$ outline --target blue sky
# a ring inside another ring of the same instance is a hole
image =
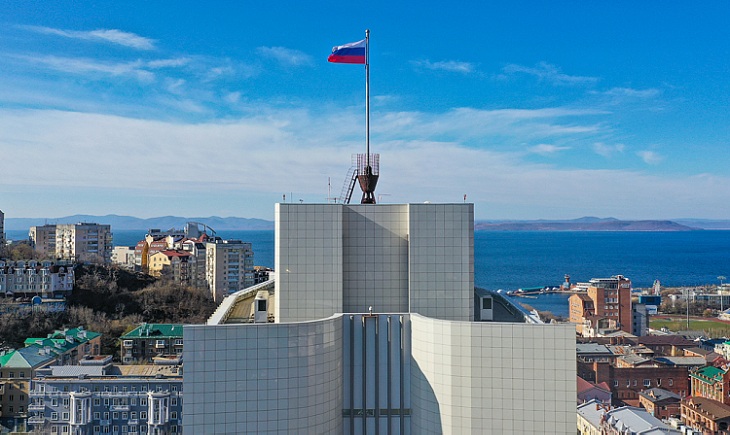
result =
[[[340,2],[129,2],[48,1],[4,3],[0,10],[0,207],[8,217],[58,217],[77,213],[134,215],[229,216],[272,218],[275,201],[325,202],[330,180],[332,195],[338,197],[353,154],[365,150],[365,68],[326,62],[332,47],[364,38],[365,29],[371,29],[371,149],[381,154],[381,179],[376,194],[381,202],[461,202],[465,193],[479,219],[558,219],[591,216],[643,219],[730,218],[730,57],[729,2],[567,2],[477,2],[464,6],[441,2],[368,2],[350,6]]]

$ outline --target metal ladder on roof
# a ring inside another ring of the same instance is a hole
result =
[[[339,197],[339,201],[344,204],[349,204],[353,193],[357,178],[357,166],[353,166],[349,169],[346,177]]]

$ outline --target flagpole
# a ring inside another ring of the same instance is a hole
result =
[[[369,36],[370,32],[369,29],[366,29],[365,34],[366,34],[365,43],[365,60],[366,82],[366,171],[371,171],[370,158],[370,103],[369,105],[370,98],[370,94],[369,83],[370,79],[369,68]]]

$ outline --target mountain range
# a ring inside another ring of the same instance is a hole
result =
[[[475,220],[475,230],[510,231],[686,231],[706,229],[717,230],[730,230],[730,220],[692,219],[688,218],[669,220],[621,220],[613,218],[583,217],[577,219],[563,220]],[[112,215],[103,216],[85,215],[77,215],[55,218],[5,218],[5,231],[26,231],[32,226],[85,222],[92,222],[111,225],[112,230],[147,230],[153,228],[165,230],[172,228],[182,229],[187,222],[197,222],[207,225],[217,231],[246,230],[273,230],[274,225],[273,221],[251,218],[229,217],[191,217],[167,216],[144,219],[130,216]]]
[[[275,224],[268,220],[233,217],[190,217],[167,216],[144,219],[130,216],[108,215],[103,216],[83,215],[75,215],[57,218],[5,218],[5,230],[27,230],[32,226],[37,226],[47,224],[62,224],[88,222],[111,225],[112,230],[148,230],[153,228],[164,230],[173,228],[182,229],[187,222],[196,222],[204,224],[217,231],[236,230],[273,230]]]

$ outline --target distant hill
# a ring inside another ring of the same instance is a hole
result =
[[[572,220],[558,220],[552,221],[546,220],[524,221],[475,221],[475,230],[506,231],[689,231],[701,229],[666,220],[636,220],[624,221],[613,218],[605,218],[586,217]]]
[[[236,230],[270,230],[274,229],[274,222],[265,220],[233,217],[187,217],[168,216],[144,219],[129,216],[109,215],[104,216],[82,215],[75,215],[57,218],[5,218],[5,229],[11,231],[26,231],[32,226],[37,226],[47,224],[60,224],[84,222],[90,222],[111,225],[112,231],[119,230],[147,230],[153,228],[164,230],[172,228],[182,229],[186,222],[197,222],[205,224],[217,231]]]
[[[692,227],[697,228],[712,230],[730,230],[730,220],[721,220],[701,219],[697,219],[683,218],[681,219],[673,219],[674,222]]]

